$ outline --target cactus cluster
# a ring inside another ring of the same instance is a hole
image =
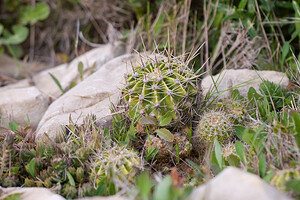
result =
[[[195,107],[199,106],[200,98],[201,100],[201,89],[198,79],[199,75],[193,72],[193,70],[185,63],[175,58],[166,58],[157,55],[153,58],[149,57],[142,59],[140,65],[136,66],[132,66],[132,73],[125,76],[125,85],[123,89],[123,96],[129,107],[129,114],[130,118],[136,120],[143,116],[155,116],[158,120],[165,115],[171,115],[174,121],[185,121],[190,120],[193,114]]]
[[[100,151],[94,155],[94,158],[90,165],[91,166],[90,171],[90,177],[95,187],[105,179],[108,177],[111,179],[115,178],[120,181],[124,183],[124,182],[128,182],[133,183],[138,169],[142,168],[142,163],[140,158],[135,151],[124,148],[126,147],[115,146],[114,147],[105,149],[105,151]]]
[[[204,113],[199,122],[197,126],[196,133],[195,131],[194,136],[202,141],[207,144],[214,141],[216,139],[221,142],[226,141],[231,138],[231,133],[233,129],[233,124],[231,119],[226,112],[222,111],[221,111],[210,110],[205,113]]]
[[[69,199],[74,198],[94,195],[97,188],[94,188],[92,182],[89,178],[90,167],[89,162],[92,158],[92,153],[100,149],[103,140],[102,136],[95,127],[91,123],[91,121],[87,121],[82,126],[76,127],[71,123],[68,128],[73,133],[66,133],[62,138],[56,139],[59,141],[35,141],[35,134],[29,128],[23,129],[20,126],[19,131],[13,132],[9,130],[0,132],[0,141],[2,145],[0,145],[0,186],[7,187],[21,186],[30,187],[46,187]]]

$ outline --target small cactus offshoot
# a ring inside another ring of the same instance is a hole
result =
[[[200,138],[205,144],[212,142],[216,139],[221,142],[228,140],[230,138],[232,129],[233,128],[233,124],[230,118],[226,113],[222,111],[218,111],[210,110],[204,114],[198,124],[196,132],[194,137]]]
[[[175,58],[165,58],[154,56],[154,58],[148,57],[145,59],[141,59],[141,64],[137,66],[132,66],[132,73],[125,76],[125,85],[123,89],[124,100],[129,104],[129,114],[130,118],[136,120],[143,116],[155,116],[158,120],[165,115],[171,115],[174,121],[185,121],[190,119],[196,106],[199,106],[201,94],[201,90],[198,79],[199,76],[183,62]]]
[[[90,178],[94,184],[95,188],[97,188],[99,183],[108,177],[112,178],[110,179],[116,178],[122,182],[133,182],[136,175],[138,169],[142,167],[141,161],[139,157],[135,151],[127,149],[123,147],[115,146],[116,147],[108,148],[104,149],[95,155],[95,159],[92,161],[91,165],[90,174]]]

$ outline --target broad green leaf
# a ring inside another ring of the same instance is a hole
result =
[[[69,171],[66,171],[67,175],[70,185],[75,187],[75,182],[72,176]]]
[[[23,54],[23,50],[20,44],[16,45],[8,45],[6,46],[9,51],[10,54],[15,58],[20,58]]]
[[[35,7],[27,6],[20,12],[20,23],[25,24],[23,25],[29,24],[33,25],[34,24],[38,21],[46,19],[49,16],[50,12],[50,7],[45,3],[39,2],[38,4],[37,2]]]
[[[57,78],[52,74],[50,72],[49,74],[59,88],[63,95],[65,92]]]
[[[265,154],[261,153],[263,154],[260,154],[259,161],[259,168],[260,176],[263,178],[265,176],[266,170],[266,163]]]
[[[253,106],[255,102],[255,100],[257,100],[261,98],[261,97],[256,91],[253,87],[250,87],[248,91],[248,99],[252,104]]]
[[[222,149],[220,144],[216,138],[214,142],[215,146],[215,156],[217,160],[218,164],[221,169],[223,168],[223,162],[222,153]]]
[[[35,171],[36,161],[34,157],[25,167],[26,171],[34,178],[35,178]]]
[[[141,117],[139,121],[140,124],[145,125],[157,125],[157,121],[155,117],[147,116],[145,117]]]
[[[248,12],[248,13],[255,14],[256,7],[255,4],[255,0],[248,0],[247,8]]]
[[[244,9],[247,4],[248,0],[241,0],[238,6],[239,9]]]
[[[282,49],[282,53],[281,62],[280,60],[281,65],[283,65],[286,58],[289,52],[290,48],[289,42],[285,42]]]
[[[83,67],[84,67],[82,62],[80,61],[78,64],[78,73],[79,71],[81,82],[83,79]]]
[[[171,193],[172,181],[171,177],[172,176],[168,175],[167,176],[163,178],[163,179],[155,188],[155,190],[153,196],[153,200],[171,200],[173,194]]]
[[[246,165],[245,158],[245,148],[243,144],[241,142],[237,141],[236,140],[235,146],[237,155],[239,156],[243,164]]]
[[[174,136],[168,129],[164,128],[160,129],[157,129],[153,132],[157,133],[158,136],[163,139],[169,142],[173,142],[174,140]]]
[[[171,113],[168,112],[168,113],[163,116],[160,116],[159,119],[159,126],[166,126],[170,124],[172,120],[172,118],[173,118]]]
[[[242,140],[243,134],[243,132],[247,129],[245,127],[241,126],[234,126],[235,131],[237,136],[240,140]]]
[[[144,171],[136,180],[136,187],[138,190],[138,199],[143,200],[147,200],[149,199],[152,185],[150,177],[148,172]]]
[[[13,34],[11,34],[8,36],[4,38],[0,38],[0,45],[8,45],[19,44],[23,42],[27,37],[29,33],[28,29],[25,27],[21,25],[14,25],[12,28]]]

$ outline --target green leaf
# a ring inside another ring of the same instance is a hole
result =
[[[250,104],[254,105],[256,99],[257,100],[261,98],[261,97],[256,91],[253,87],[250,87],[248,91],[248,100],[252,103]]]
[[[171,189],[172,185],[172,180],[170,175],[165,176],[167,177],[162,178],[164,179],[155,187],[155,190],[153,196],[153,200],[171,200],[172,198],[172,193]]]
[[[50,7],[45,3],[39,2],[38,4],[37,2],[35,7],[27,6],[20,12],[20,23],[25,24],[23,25],[29,24],[33,25],[34,24],[38,21],[46,19],[49,16],[50,12]]]
[[[282,55],[281,59],[280,64],[283,65],[286,58],[289,52],[290,48],[289,42],[285,42],[282,49]]]
[[[159,17],[159,18],[156,23],[153,30],[154,30],[154,35],[158,35],[160,33],[163,26],[164,18],[165,18],[165,14],[163,12]]]
[[[157,125],[157,121],[155,117],[147,116],[145,117],[141,117],[139,121],[140,124],[145,125]]]
[[[16,121],[11,122],[9,124],[10,130],[14,132],[18,130],[19,130],[18,125]]]
[[[214,142],[215,144],[215,156],[217,160],[218,164],[221,169],[223,168],[223,162],[222,153],[222,149],[220,144],[216,138]]]
[[[4,198],[2,199],[5,200],[21,200],[21,195],[24,193],[13,193],[15,194],[11,194],[7,196]]]
[[[164,128],[160,129],[157,129],[153,132],[157,133],[158,136],[163,139],[169,142],[173,142],[174,140],[174,136],[168,129]]]
[[[19,44],[23,42],[27,37],[29,33],[28,29],[25,27],[21,25],[14,25],[12,28],[13,34],[8,36],[4,38],[0,38],[0,45],[8,45]]]
[[[130,135],[134,137],[135,135],[135,129],[134,122],[132,122],[128,131],[128,135]]]
[[[192,161],[188,159],[185,160],[193,167],[204,177],[205,177],[205,175],[203,171],[200,167],[201,166],[199,166],[195,163]]]
[[[247,9],[249,13],[254,14],[256,9],[255,4],[255,0],[249,0],[247,5]]]
[[[136,187],[138,190],[138,199],[143,200],[147,200],[149,199],[152,185],[150,177],[148,172],[144,171],[136,180]]]
[[[83,80],[83,63],[80,61],[78,64],[78,71],[80,75],[80,79]]]
[[[1,45],[0,48],[0,56],[4,53],[4,49]]]
[[[70,185],[75,187],[75,182],[72,176],[69,171],[66,171],[66,172]]]
[[[295,23],[296,29],[297,30],[299,30],[300,28],[300,23],[299,19],[300,15],[300,8],[297,2],[295,1],[292,2],[292,3],[294,11],[295,11],[295,19],[299,22]],[[300,35],[299,36],[300,38]]]
[[[245,158],[245,148],[243,144],[241,142],[237,141],[236,140],[235,146],[237,155],[239,156],[243,164],[246,165]]]
[[[296,192],[295,193],[299,195],[300,193],[300,180],[298,179],[292,179],[294,180],[290,180],[286,182],[286,187],[288,190],[292,190]]]
[[[244,9],[246,5],[248,0],[241,0],[238,6],[239,9]]]
[[[4,27],[1,23],[0,25],[0,35],[1,35],[4,29]]]
[[[36,161],[34,157],[25,167],[26,171],[34,178],[35,178],[35,171]]]
[[[297,111],[292,111],[293,120],[295,125],[295,129],[296,135],[294,135],[298,148],[300,148],[300,113],[296,112]]]
[[[238,157],[234,155],[230,155],[227,159],[230,166],[233,166],[238,168],[239,166],[240,168],[240,161],[239,157]]]
[[[57,78],[52,74],[50,72],[49,74],[59,88],[62,93],[64,94],[65,92]]]
[[[261,153],[259,159],[259,168],[260,176],[263,178],[265,176],[266,170],[266,163],[265,154]]]
[[[170,124],[172,120],[172,118],[173,118],[171,113],[169,112],[163,116],[160,116],[159,119],[159,126],[166,126]]]

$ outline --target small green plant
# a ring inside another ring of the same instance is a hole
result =
[[[280,86],[268,81],[263,81],[260,85],[259,89],[262,95],[258,94],[252,86],[249,90],[248,94],[248,98],[252,106],[255,108],[252,113],[250,113],[252,116],[256,118],[256,113],[258,112],[262,120],[266,122],[271,122],[275,119],[278,119],[279,115],[279,113],[283,108],[287,107],[291,107],[296,104],[297,100],[298,97],[297,97],[291,92]]]
[[[47,3],[41,2],[36,3],[34,7],[31,6],[26,3],[19,1],[8,1],[2,4],[4,6],[3,10],[10,16],[14,16],[12,18],[8,18],[4,20],[1,19],[0,28],[0,55],[4,50],[5,46],[11,55],[16,58],[22,56],[22,50],[20,44],[26,40],[28,36],[29,32],[27,25],[33,25],[37,22],[45,19],[49,16],[50,12],[50,8]],[[14,12],[14,15],[10,14]]]

